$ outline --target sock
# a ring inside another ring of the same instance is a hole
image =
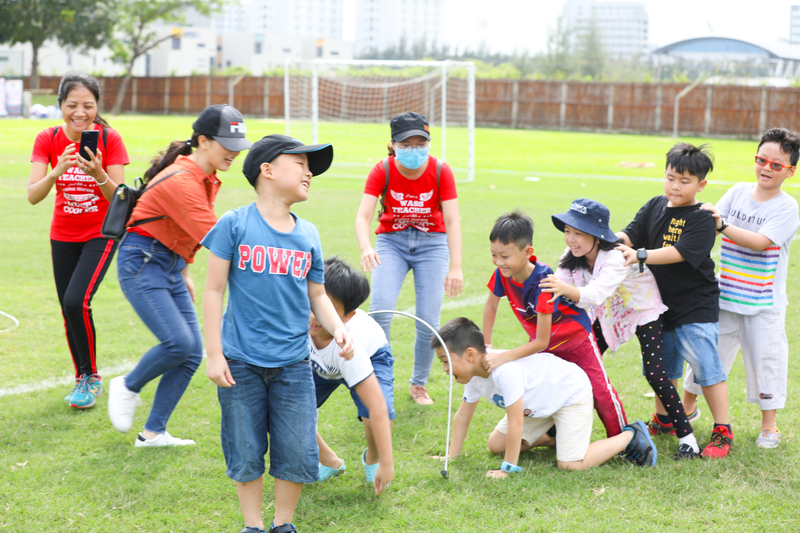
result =
[[[691,433],[683,437],[679,438],[679,444],[686,444],[690,445],[695,453],[699,453],[700,452],[695,436]]]
[[[695,404],[695,406],[692,412],[687,412],[686,414],[688,419],[689,418],[697,411],[697,404]]]
[[[672,424],[671,420],[669,416],[665,414],[658,414],[657,412],[657,417],[660,423],[661,422],[663,425],[668,426],[672,426]]]
[[[728,431],[731,436],[732,436],[732,432],[731,425],[729,424],[720,424],[715,422],[714,425],[714,429],[716,429],[718,427],[723,427],[727,428]]]

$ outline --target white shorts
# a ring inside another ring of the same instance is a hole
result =
[[[785,327],[785,310],[780,313],[760,313],[756,315],[746,315],[720,310],[718,352],[725,371],[728,376],[741,346],[745,366],[747,389],[747,402],[759,404],[762,410],[784,409],[786,398],[788,366],[788,343]],[[693,394],[702,394],[702,388],[693,382],[693,371],[689,368],[684,380],[684,389]]]
[[[591,440],[594,405],[593,396],[591,392],[578,402],[561,408],[549,418],[537,418],[523,417],[523,440],[531,446],[537,441],[555,424],[556,428],[556,453],[558,461],[567,462],[580,461],[584,459]],[[506,414],[498,423],[494,430],[507,435],[508,423]]]

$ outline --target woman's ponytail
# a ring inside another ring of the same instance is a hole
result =
[[[176,160],[179,155],[187,156],[192,154],[192,149],[197,147],[199,142],[198,139],[200,135],[195,131],[190,139],[183,141],[173,141],[166,150],[159,153],[159,155],[151,160],[151,166],[144,174],[143,183],[148,182]],[[213,140],[213,136],[205,135],[208,140]]]

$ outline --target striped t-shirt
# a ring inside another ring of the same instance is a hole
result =
[[[728,190],[717,205],[717,209],[730,225],[762,234],[772,241],[773,245],[762,251],[756,251],[739,245],[727,237],[722,237],[719,271],[720,309],[746,315],[753,315],[762,312],[781,312],[788,303],[786,295],[786,284],[790,244],[800,224],[797,201],[785,192],[767,202],[757,202],[752,199],[751,191],[756,185],[749,183],[740,183]]]

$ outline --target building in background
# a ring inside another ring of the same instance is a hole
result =
[[[211,26],[219,35],[242,33],[285,35],[318,39],[342,39],[343,29],[344,0],[250,0],[250,2],[227,7],[223,12],[212,19]]]
[[[790,43],[795,44],[800,44],[800,5],[792,5],[790,12]]]
[[[242,67],[254,75],[261,75],[273,70],[283,68],[287,59],[300,60],[325,59],[353,59],[353,42],[337,39],[319,39],[289,35],[276,35],[249,33],[230,33],[219,37],[220,59],[220,68],[224,70],[231,67]]]
[[[601,35],[604,51],[610,59],[629,59],[647,51],[649,45],[648,16],[643,4],[631,2],[597,2],[593,0],[568,0],[564,6],[563,14],[565,22],[571,32],[573,46],[578,44],[582,35],[586,34],[593,23]]]
[[[437,42],[441,44],[443,33],[443,20],[444,0],[356,0],[356,22],[355,55],[360,56],[370,52],[379,52],[398,45],[403,39],[408,47],[423,41],[428,45]]]

